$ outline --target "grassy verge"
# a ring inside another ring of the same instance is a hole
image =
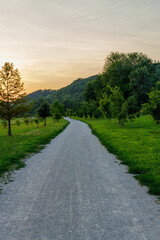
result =
[[[142,116],[134,121],[134,128],[131,127],[131,123],[129,122],[122,127],[117,124],[113,121],[109,122],[106,120],[90,120],[78,119],[86,122],[90,127],[92,131],[100,140],[105,147],[111,152],[118,156],[119,159],[122,160],[122,163],[128,165],[130,173],[136,174],[136,178],[144,185],[148,186],[149,192],[153,194],[160,195],[160,126],[156,125],[155,124],[150,116]]]
[[[42,124],[41,122],[38,128],[35,123],[31,124],[28,126],[25,124],[21,122],[20,127],[15,124],[16,119],[12,121],[12,135],[14,136],[8,137],[7,134],[7,129],[4,129],[1,124],[0,133],[0,176],[1,176],[6,172],[13,169],[17,169],[24,166],[24,161],[21,161],[30,154],[36,152],[40,151],[43,147],[45,143],[46,144],[50,142],[50,140],[57,136],[69,123],[66,120],[62,119],[58,122],[53,122],[53,120],[49,118],[47,120],[47,127],[43,126],[43,122]]]

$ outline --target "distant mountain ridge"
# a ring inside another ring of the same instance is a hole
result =
[[[70,84],[69,85],[58,90],[44,89],[46,90],[38,90],[31,93],[27,95],[27,98],[30,100],[38,100],[39,97],[43,97],[46,98],[47,101],[51,103],[52,102],[56,100],[60,101],[61,102],[66,101],[64,100],[69,99],[81,101],[83,100],[83,92],[88,82],[94,80],[97,75],[96,75],[85,78],[80,78],[74,81]]]

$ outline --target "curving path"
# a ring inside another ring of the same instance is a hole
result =
[[[0,197],[0,240],[122,240],[160,240],[160,205],[156,204],[154,196],[150,196],[146,192],[130,174],[127,174],[127,168],[119,163],[119,161],[103,147],[97,138],[93,135],[86,124],[75,120],[68,120],[72,123],[63,132],[49,143],[44,150],[28,159],[26,167],[21,169],[14,174],[14,181],[4,185]]]

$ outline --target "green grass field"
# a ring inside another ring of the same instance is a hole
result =
[[[28,125],[30,126],[28,126],[24,123],[22,119],[19,119],[21,123],[19,127],[16,124],[16,120],[18,119],[12,120],[12,136],[10,137],[7,136],[7,127],[5,130],[0,121],[0,176],[3,176],[5,172],[9,172],[8,171],[13,169],[17,169],[24,166],[25,162],[21,159],[23,159],[28,156],[32,153],[40,151],[44,146],[44,144],[45,144],[49,143],[51,139],[52,139],[60,133],[68,124],[67,120],[61,119],[58,123],[49,118],[47,120],[47,126],[45,127],[42,121],[39,126],[39,127],[34,123]]]
[[[133,129],[131,126],[131,122],[128,121],[123,127],[116,124],[114,120],[110,122],[106,120],[83,120],[89,125],[93,132],[100,140],[105,147],[111,152],[118,156],[119,159],[123,161],[121,162],[129,166],[129,172],[135,174],[137,179],[144,185],[148,186],[149,192],[153,194],[160,195],[160,126],[155,124],[155,123],[150,116],[142,116],[135,120]]]

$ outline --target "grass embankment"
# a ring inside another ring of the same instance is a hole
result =
[[[131,122],[127,122],[124,127],[117,125],[113,119],[110,123],[106,120],[83,120],[89,125],[93,132],[100,140],[105,147],[111,152],[118,156],[119,159],[122,160],[122,163],[128,165],[130,173],[136,174],[136,178],[144,185],[149,186],[149,193],[160,195],[160,126],[155,124],[150,116],[142,116],[135,120],[133,129],[131,126]]]
[[[28,156],[32,153],[40,151],[43,147],[45,143],[46,144],[50,142],[50,140],[57,136],[68,124],[67,120],[62,119],[57,123],[58,122],[53,122],[53,119],[49,118],[47,120],[47,126],[43,126],[43,122],[39,124],[39,128],[35,123],[29,124],[29,126],[25,125],[21,119],[21,123],[18,127],[15,122],[17,120],[12,120],[12,136],[10,137],[7,136],[7,128],[5,129],[3,128],[1,123],[0,132],[0,176],[2,176],[5,172],[13,169],[17,169],[24,166],[24,161],[22,161],[22,159]]]

